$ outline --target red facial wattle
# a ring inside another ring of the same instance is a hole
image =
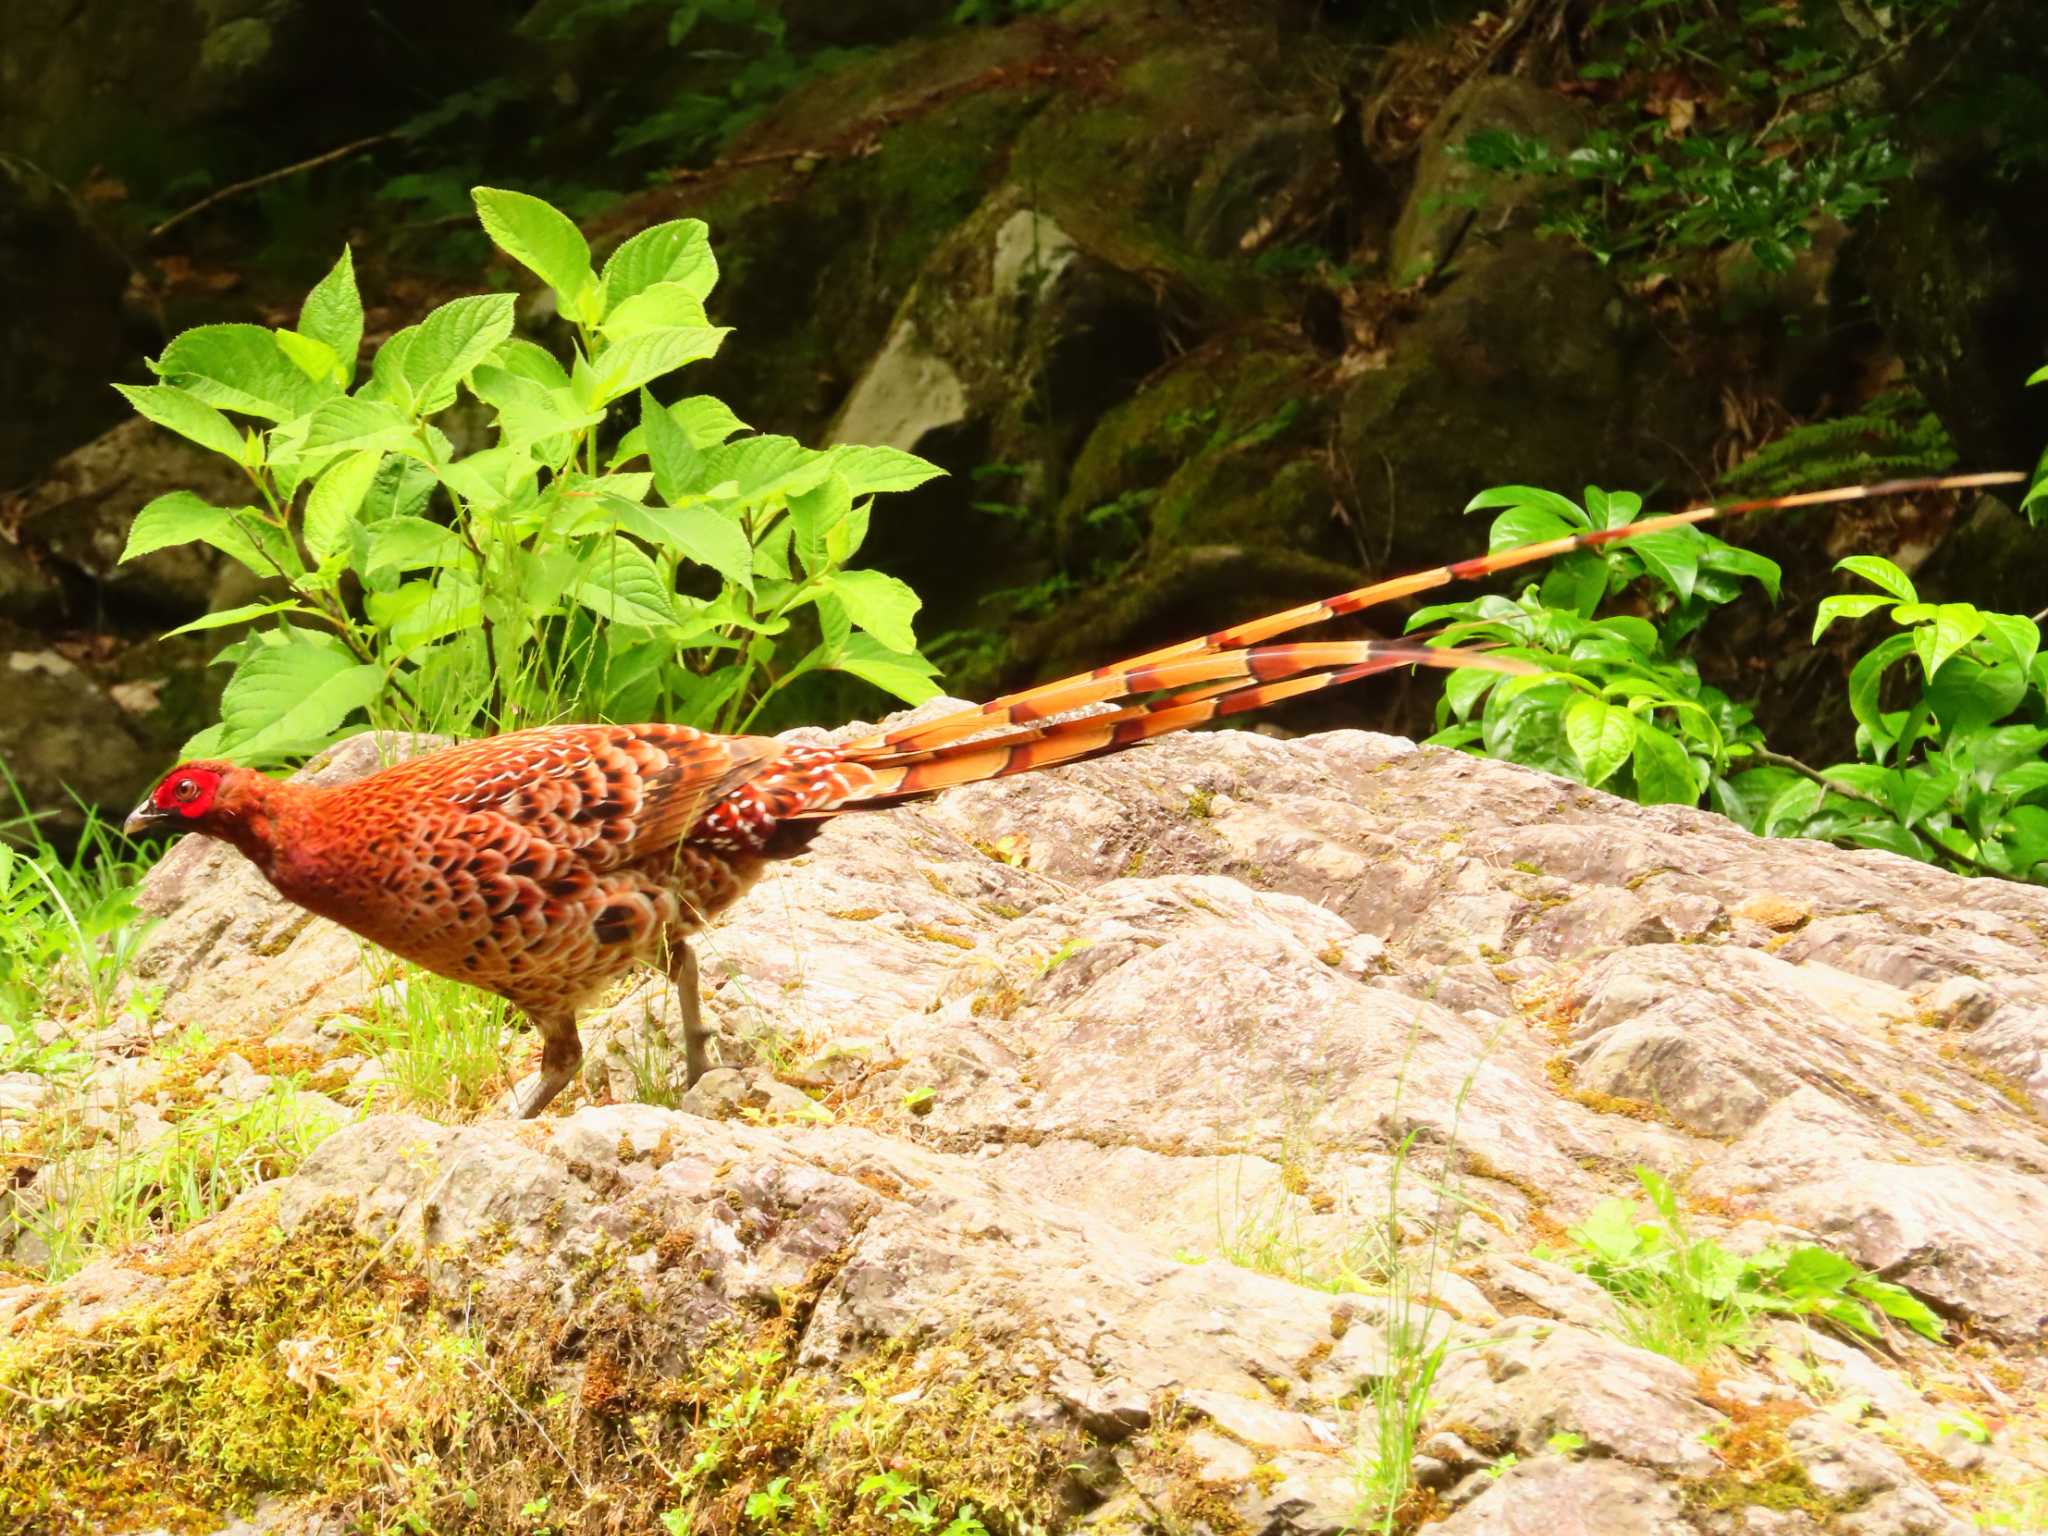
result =
[[[218,775],[203,771],[184,770],[172,774],[160,783],[152,799],[158,810],[167,813],[174,813],[189,820],[194,820],[205,814],[213,805],[219,785]]]

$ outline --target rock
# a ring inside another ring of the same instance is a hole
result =
[[[121,303],[129,271],[116,247],[88,223],[65,188],[23,160],[11,156],[0,162],[0,312],[13,317],[0,339],[0,397],[10,406],[0,425],[0,493],[18,485],[49,460],[123,414],[123,406],[106,382],[131,370]],[[13,94],[7,82],[16,60],[15,27],[10,21],[10,44],[0,70],[0,103]],[[0,143],[11,139],[0,125]]]
[[[1978,1359],[1898,1333],[1876,1352],[1780,1318],[1705,1376],[1619,1341],[1616,1301],[1570,1264],[1566,1230],[1646,1163],[1681,1182],[1692,1232],[1744,1254],[1766,1241],[1818,1240],[1924,1297],[1999,1357],[1999,1390],[2016,1404],[2037,1378],[2026,1346],[2048,1321],[2048,1268],[2031,1237],[2048,1219],[2048,1137],[1970,1052],[1981,1032],[2048,982],[2033,926],[2048,921],[2048,894],[1815,844],[1760,841],[1703,812],[1637,807],[1549,777],[1354,731],[1282,740],[1236,732],[1181,739],[832,823],[700,940],[705,1008],[721,1063],[673,1108],[587,1100],[632,1088],[608,1047],[550,1116],[458,1126],[387,1114],[338,1131],[294,1174],[144,1268],[118,1257],[58,1288],[30,1332],[55,1340],[189,1283],[244,1219],[293,1252],[346,1238],[347,1275],[375,1260],[413,1277],[426,1316],[475,1315],[494,1349],[519,1337],[535,1403],[691,1390],[719,1343],[773,1321],[795,1393],[826,1406],[866,1401],[1003,1436],[1019,1463],[1059,1469],[1031,1507],[1046,1528],[1112,1529],[1162,1509],[1221,1528],[1338,1533],[1357,1520],[1355,1469],[1370,1448],[1372,1394],[1421,1349],[1444,1349],[1411,1465],[1456,1532],[1813,1533],[1756,1471],[1794,1465],[1844,1530],[1951,1536],[1946,1479],[1813,1404],[1825,1392],[1860,1401],[1906,1444],[1935,1445],[1946,1403],[1977,1390]],[[144,895],[162,920],[138,968],[170,1018],[297,1039],[368,990],[359,946],[321,922],[295,922],[232,856],[192,845],[163,862]],[[675,1037],[674,999],[652,979],[601,1010],[590,1037],[632,1050]],[[473,1405],[500,1438],[528,1433],[495,1397]],[[364,737],[318,771],[360,772],[380,751]],[[800,1070],[833,1117],[765,1066],[858,1063]],[[1803,914],[1795,925],[1756,917],[1759,891]]]
[[[227,460],[138,417],[132,417],[54,463],[23,495],[21,517],[25,536],[54,561],[77,572],[130,613],[171,624],[206,613],[227,559],[205,545],[186,544],[155,551],[125,565],[119,560],[136,512],[158,496],[185,489],[218,506],[240,506],[250,498],[247,476]]]
[[[84,806],[96,809],[104,819],[118,822],[148,788],[159,765],[155,752],[134,733],[125,711],[83,669],[51,649],[0,649],[0,688],[8,703],[0,713],[0,760],[14,781],[3,822],[14,818],[16,796],[43,836],[60,846],[68,844],[84,825]],[[0,831],[9,841],[25,841],[19,832]]]
[[[1449,1518],[1432,1528],[1442,1536],[1691,1536],[1694,1531],[1673,1491],[1646,1470],[1611,1460],[1583,1460],[1547,1456],[1511,1467]]]
[[[61,586],[38,561],[4,538],[0,538],[0,622],[15,624],[33,624],[51,619],[62,607],[63,595]]]
[[[1418,147],[1413,185],[1392,237],[1388,265],[1396,284],[1437,276],[1453,261],[1469,232],[1492,237],[1517,223],[1528,224],[1531,210],[1556,184],[1543,178],[1499,175],[1476,166],[1463,151],[1474,136],[1503,134],[1538,141],[1560,157],[1579,145],[1585,134],[1585,120],[1570,100],[1520,77],[1479,72],[1445,99]]]

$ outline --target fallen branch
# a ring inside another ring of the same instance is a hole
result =
[[[302,161],[220,188],[161,222],[148,231],[147,238],[153,240],[190,218],[221,202],[245,192],[345,159],[399,137],[395,132],[385,132],[352,142]]]

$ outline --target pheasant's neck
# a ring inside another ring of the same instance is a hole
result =
[[[235,847],[276,886],[292,845],[289,825],[297,808],[294,787],[259,779],[239,797],[232,816],[224,817],[209,831]]]

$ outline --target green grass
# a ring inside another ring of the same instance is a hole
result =
[[[503,998],[411,966],[402,966],[395,977],[373,991],[365,1016],[347,1026],[351,1038],[383,1065],[397,1105],[451,1118],[470,1118],[488,1109],[514,1076],[509,1063],[511,1007]]]
[[[25,1147],[39,1174],[34,1188],[22,1192],[0,1228],[0,1241],[26,1234],[42,1252],[33,1267],[46,1279],[62,1279],[104,1250],[126,1246],[150,1236],[180,1230],[219,1212],[248,1187],[291,1173],[339,1123],[329,1114],[312,1111],[291,1081],[277,1078],[263,1095],[250,1101],[210,1103],[178,1122],[148,1146],[137,1145],[124,1105],[114,1104],[111,1116],[92,1117],[83,1091],[65,1090],[31,1125]]]
[[[90,810],[74,852],[61,854],[22,820],[33,839],[26,848],[0,843],[0,1071],[44,1071],[52,1060],[42,1036],[52,1024],[103,1028],[110,1021],[124,976],[149,927],[134,908],[134,892],[150,861]]]

